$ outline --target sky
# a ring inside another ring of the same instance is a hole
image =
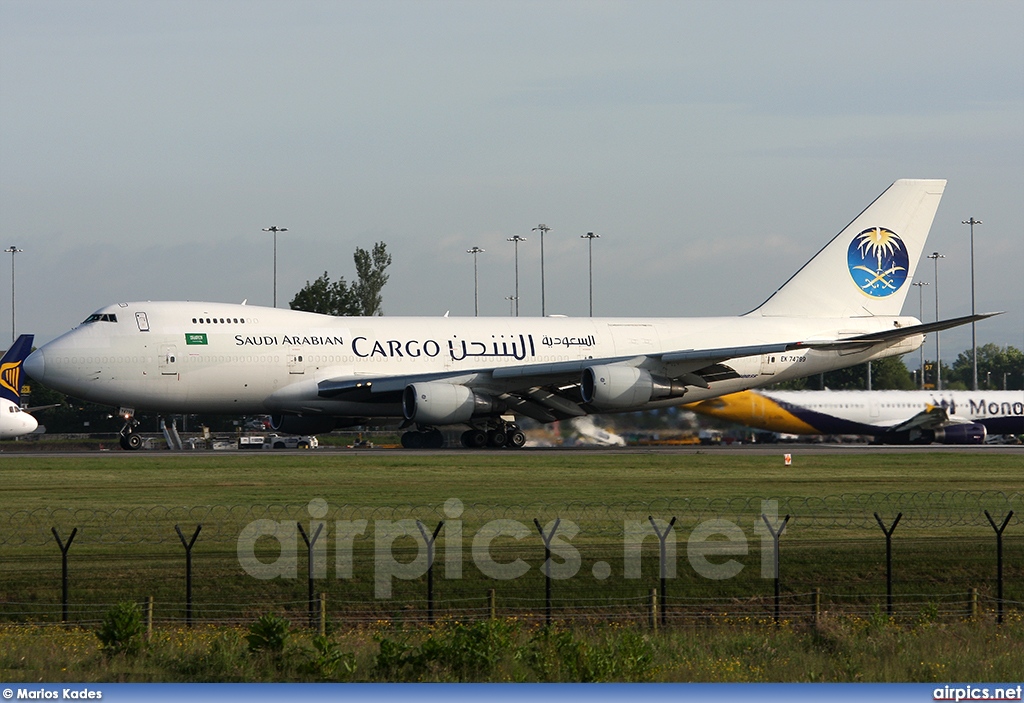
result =
[[[576,316],[588,315],[588,231],[601,236],[593,242],[594,313],[611,316],[741,315],[760,304],[896,178],[949,179],[926,249],[944,254],[938,268],[941,317],[969,314],[971,297],[970,216],[984,222],[975,228],[976,308],[1007,313],[978,325],[978,343],[1024,346],[1024,2],[643,1],[228,1],[0,1],[0,244],[25,250],[15,255],[16,329],[48,342],[105,305],[128,300],[205,300],[270,305],[273,298],[273,238],[262,229],[278,225],[277,294],[280,307],[317,276],[353,278],[352,252],[383,240],[394,258],[383,300],[387,315],[473,315],[473,247],[478,246],[480,315],[508,315],[514,288],[514,247],[506,238],[519,233],[520,315],[541,313],[539,223],[551,227],[544,239],[546,312]],[[0,340],[11,330],[11,254],[0,259]],[[969,327],[942,333],[943,358],[949,363],[971,343]],[[924,319],[935,319],[933,261],[920,267]],[[920,288],[909,294],[904,313],[918,316]]]

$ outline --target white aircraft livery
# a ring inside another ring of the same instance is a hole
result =
[[[73,397],[121,407],[128,421],[122,431],[122,447],[137,448],[134,411],[173,413],[271,414],[274,430],[308,435],[385,418],[403,419],[403,447],[442,447],[441,426],[463,426],[462,443],[469,447],[521,447],[526,440],[514,419],[521,415],[545,423],[594,413],[625,412],[676,405],[910,352],[922,344],[925,333],[980,319],[987,314],[926,324],[899,315],[946,183],[942,180],[897,180],[757,309],[737,317],[683,318],[494,318],[336,317],[291,310],[206,302],[123,302],[98,310],[77,327],[34,352],[24,363],[28,375]]]
[[[21,335],[0,360],[0,439],[10,439],[34,432],[38,426],[37,419],[20,407],[21,373],[23,362],[30,353],[33,341],[33,335]]]
[[[768,431],[801,435],[844,434],[869,435],[887,444],[983,444],[988,435],[1024,433],[1024,391],[831,391],[759,391],[742,392],[687,405],[688,410]]]

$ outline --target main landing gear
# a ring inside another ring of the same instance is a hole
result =
[[[403,448],[412,449],[441,449],[444,445],[444,436],[440,430],[435,428],[426,430],[404,432],[401,437],[401,444]]]
[[[518,449],[523,447],[527,441],[525,435],[519,427],[513,423],[502,422],[489,429],[475,428],[468,430],[461,435],[461,444],[467,448],[503,448]],[[443,433],[435,428],[424,429],[402,433],[401,442],[403,448],[414,449],[436,449],[443,448],[445,443]]]
[[[486,430],[474,428],[463,433],[461,437],[461,444],[467,448],[499,448],[520,449],[526,444],[526,436],[516,424],[503,422],[493,428]]]

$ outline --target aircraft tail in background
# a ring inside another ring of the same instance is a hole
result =
[[[21,378],[22,364],[31,351],[34,335],[21,335],[9,349],[0,360],[0,398],[8,400],[16,405],[20,405]]]
[[[21,335],[0,360],[0,439],[10,439],[34,432],[38,427],[38,422],[28,413],[21,410],[22,364],[31,351],[34,335]]]

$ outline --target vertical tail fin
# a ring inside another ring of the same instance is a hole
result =
[[[11,401],[16,405],[20,405],[21,373],[22,363],[31,351],[34,335],[21,335],[9,349],[0,360],[0,397]]]
[[[945,187],[946,180],[904,180],[896,181],[767,300],[748,315],[773,316],[824,317],[899,316]]]

